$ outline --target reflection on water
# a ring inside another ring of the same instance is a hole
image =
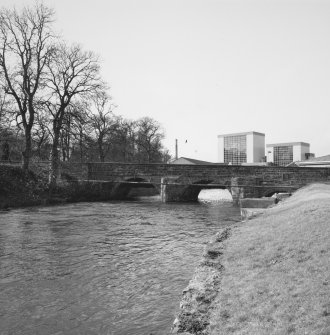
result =
[[[89,203],[70,204],[62,206],[27,208],[0,213],[0,316],[1,334],[135,334],[166,334],[169,330],[179,306],[179,302],[182,290],[188,283],[201,256],[204,245],[215,232],[239,218],[239,210],[230,203],[162,204],[156,196],[148,200],[131,202]]]

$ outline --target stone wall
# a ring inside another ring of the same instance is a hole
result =
[[[125,199],[133,188],[140,187],[154,187],[161,192],[163,202],[174,201],[196,201],[201,188],[226,188],[231,192],[234,201],[238,202],[240,198],[268,196],[275,192],[291,192],[305,185],[315,182],[330,182],[330,168],[273,167],[210,165],[131,164],[111,163],[71,163],[63,162],[61,166],[61,178],[59,185],[64,189],[59,192],[58,199],[66,199],[70,201],[76,201],[87,200],[91,201],[117,199]],[[0,166],[0,185],[3,207],[7,206],[40,203],[44,201],[47,190],[47,165],[38,168],[39,172],[38,177],[31,175],[27,180],[18,167]],[[43,169],[45,173],[39,174]]]
[[[191,201],[196,200],[200,190],[204,188],[208,188],[214,184],[221,188],[228,188],[237,202],[239,198],[249,197],[260,197],[269,195],[275,192],[291,192],[305,185],[315,182],[325,182],[330,181],[330,169],[324,168],[310,168],[288,167],[264,166],[245,166],[215,165],[201,165],[137,164],[103,163],[88,163],[88,179],[93,180],[118,182],[117,183],[129,180],[134,180],[147,181],[154,185],[161,185],[163,201]]]
[[[113,200],[117,197],[124,198],[125,194],[129,194],[130,189],[140,186],[125,184],[125,182],[145,183],[143,187],[153,186],[158,190],[162,190],[163,201],[192,201],[196,200],[201,189],[208,188],[227,188],[232,194],[234,201],[247,197],[257,197],[268,196],[275,192],[291,192],[309,183],[330,181],[330,168],[310,168],[263,166],[233,166],[220,164],[208,165],[152,164],[97,163],[75,163],[61,162],[60,177],[63,182],[85,181],[96,182],[105,182],[107,186],[107,193]],[[45,171],[45,180],[47,176],[48,164],[44,162],[42,166],[37,167],[38,172]],[[110,185],[113,185],[113,192],[109,193]]]
[[[330,181],[330,168],[310,168],[288,167],[264,166],[245,166],[215,165],[200,165],[156,164],[132,164],[110,163],[88,163],[88,179],[95,180],[106,180],[110,181],[121,180],[125,180],[131,178],[142,178],[149,181],[159,181],[163,177],[178,177],[180,181],[195,183],[206,180],[210,183],[223,183],[228,182],[231,177],[240,177],[244,178],[253,177],[258,179],[260,185],[276,184],[289,185],[303,185],[317,181]]]

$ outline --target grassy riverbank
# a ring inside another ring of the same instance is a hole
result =
[[[315,184],[299,190],[290,198],[270,209],[258,217],[238,224],[231,229],[230,236],[222,241],[221,248],[217,247],[219,257],[216,258],[216,267],[221,270],[218,278],[217,293],[207,310],[207,321],[203,320],[205,327],[180,328],[188,334],[209,334],[213,335],[230,334],[242,334],[261,335],[276,334],[280,335],[291,334],[312,334],[323,335],[330,334],[330,304],[329,300],[330,284],[330,185]]]

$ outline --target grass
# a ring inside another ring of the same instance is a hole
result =
[[[291,198],[268,210],[261,216],[245,222],[233,229],[231,237],[224,242],[225,251],[221,259],[221,263],[224,267],[219,293],[214,304],[210,319],[210,334],[242,334],[263,335],[274,334],[283,335],[287,334],[330,335],[330,185],[320,184],[315,184],[297,191]]]

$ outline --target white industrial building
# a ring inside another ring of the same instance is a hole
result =
[[[230,134],[218,135],[218,162],[236,165],[240,165],[246,163],[259,163],[265,161],[265,134],[252,131],[249,132],[235,133]]]
[[[275,165],[284,166],[296,161],[303,161],[309,158],[310,154],[310,144],[303,142],[288,142],[290,143],[285,143],[267,144],[266,148],[267,152],[267,162],[274,163]]]

